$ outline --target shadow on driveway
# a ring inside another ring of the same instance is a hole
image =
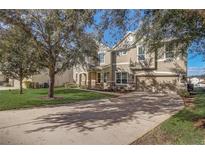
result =
[[[166,114],[172,114],[179,110],[183,106],[183,102],[179,96],[175,94],[161,94],[145,93],[133,92],[135,93],[130,93],[126,95],[116,98],[107,99],[94,101],[89,101],[72,104],[65,106],[68,110],[65,112],[58,111],[55,113],[49,113],[46,115],[40,116],[34,119],[33,125],[39,125],[40,127],[31,130],[27,130],[26,133],[31,133],[41,131],[54,131],[58,128],[63,128],[69,130],[76,129],[80,132],[88,131],[92,131],[97,128],[101,128],[105,129],[110,126],[120,123],[124,122],[128,122],[134,119],[141,119],[153,121],[155,120],[155,117]]]

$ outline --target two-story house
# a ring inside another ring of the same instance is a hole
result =
[[[156,52],[149,52],[149,50],[143,42],[143,41],[135,42],[135,36],[133,32],[130,32],[111,49],[103,45],[100,46],[98,53],[98,62],[91,62],[89,68],[84,68],[81,66],[74,68],[73,73],[73,78],[76,84],[80,86],[85,86],[92,89],[114,90],[121,89],[131,90],[146,91],[160,91],[175,90],[181,88],[185,88],[187,67],[186,66],[186,56],[182,56],[178,54],[177,49],[174,50],[168,47],[170,46],[165,46],[160,49]]]
[[[79,65],[72,69],[65,72],[61,74],[56,75],[55,86],[60,86],[67,82],[76,84],[82,87],[93,89],[106,90],[117,90],[124,89],[128,90],[149,91],[161,91],[174,90],[186,87],[186,76],[187,72],[186,61],[187,57],[179,55],[176,48],[175,50],[166,45],[160,49],[156,52],[150,52],[146,46],[143,41],[136,42],[134,32],[130,32],[125,35],[123,39],[118,42],[114,47],[110,48],[104,45],[99,45],[99,49],[97,53],[97,59],[93,59],[92,57],[87,57],[88,66]],[[48,75],[47,71],[43,71],[38,75],[32,76],[30,80],[34,82],[42,83],[49,82]],[[0,74],[0,83],[9,82],[12,86],[19,85],[16,81],[12,80],[6,81],[6,78]]]

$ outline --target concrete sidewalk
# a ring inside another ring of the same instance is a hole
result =
[[[183,102],[179,96],[175,94],[166,95],[162,94],[145,93],[133,92],[116,98],[82,102],[69,104],[56,107],[46,107],[20,110],[0,111],[0,144],[129,144],[149,131],[178,111],[183,108]]]

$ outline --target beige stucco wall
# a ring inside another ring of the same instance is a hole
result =
[[[5,77],[1,74],[0,75],[0,81],[5,81]]]
[[[155,54],[155,53],[149,51],[148,47],[145,46],[145,54],[146,60],[143,62],[138,61],[138,56],[137,58],[138,52],[138,47],[142,45],[144,46],[143,43],[144,43],[143,40],[141,40],[129,48],[125,49],[125,47],[124,47],[128,41],[127,40],[132,37],[134,36],[130,34],[127,36],[125,36],[125,37],[122,41],[117,44],[119,45],[115,47],[113,52],[116,52],[125,50],[127,51],[127,55],[116,56],[116,66],[120,67],[118,68],[123,68],[127,69],[127,65],[130,64],[131,68],[137,69],[139,73],[140,71],[140,69],[145,72],[147,71],[147,68],[150,69],[160,72],[166,72],[181,73],[186,74],[187,70],[186,61],[187,57],[186,56],[182,57],[183,56],[177,53],[179,53],[175,47],[175,49],[171,49],[175,52],[175,58],[171,60],[166,60],[165,57],[165,47],[158,49],[158,54],[156,55]],[[156,56],[157,59],[157,66],[155,62],[156,62],[155,56]],[[122,66],[118,66],[118,64],[120,65]]]
[[[180,59],[176,59],[169,61],[170,60],[165,61],[167,60],[162,61],[158,61],[157,70],[159,71],[172,72],[176,73],[181,72],[182,74],[182,72],[186,73],[187,69],[186,71],[187,67],[186,69],[186,61],[183,61],[185,60],[178,58]]]
[[[104,63],[99,63],[99,66],[103,66],[108,65],[111,63],[111,52],[110,52],[106,50],[102,51],[100,51],[97,53],[102,52],[103,52],[105,57],[104,56],[105,60],[104,58]]]
[[[186,75],[187,70],[186,61],[186,57],[181,57],[181,55],[180,54],[176,56],[171,60],[165,59],[165,48],[162,48],[158,50],[158,55],[155,55],[155,53],[149,51],[149,49],[145,47],[145,55],[146,61],[145,59],[144,64],[138,61],[138,47],[142,45],[143,43],[144,42],[140,41],[133,46],[126,50],[128,55],[124,55],[118,56],[114,54],[116,57],[116,61],[114,64],[113,71],[114,69],[113,77],[115,74],[115,72],[121,71],[130,73],[131,77],[133,74],[135,77],[135,81],[134,81],[136,85],[141,86],[143,81],[145,85],[142,87],[145,89],[166,90],[170,89],[172,90],[176,88],[185,87],[185,83],[181,83],[182,75]],[[122,51],[126,49],[120,48],[122,49],[119,48],[124,46],[119,44],[119,47],[114,51],[112,52]],[[138,83],[136,79],[136,77],[138,79]],[[113,56],[113,62],[114,60],[115,56],[114,58]],[[121,43],[123,44],[123,40]],[[175,52],[177,52],[178,53],[176,49]]]
[[[146,83],[151,81],[146,79],[149,76],[153,75],[152,81],[155,81],[155,86],[159,89],[164,86],[173,85],[169,87],[169,88],[180,85],[181,74],[186,74],[187,70],[186,61],[186,57],[180,57],[180,55],[176,56],[174,59],[170,60],[164,59],[165,52],[165,48],[159,49],[158,54],[159,55],[155,55],[155,53],[149,51],[149,50],[145,45],[145,56],[146,60],[143,62],[138,60],[138,47],[144,44],[142,40],[131,46],[126,46],[134,39],[129,39],[134,36],[130,35],[132,34],[128,34],[124,39],[120,41],[116,47],[111,50],[104,49],[100,48],[99,52],[104,52],[105,56],[105,62],[95,67],[100,66],[95,73],[99,73],[103,74],[105,72],[110,72],[110,81],[115,81],[115,73],[120,71],[121,72],[129,72],[129,81],[133,83],[133,76],[139,76],[139,81],[144,80],[142,76],[144,76]],[[79,74],[83,73],[88,76],[88,69],[82,69],[74,70],[73,77],[75,81],[76,75],[77,73],[79,81]],[[126,55],[117,55],[116,52],[120,51],[124,51],[128,51]],[[96,82],[95,77],[91,76],[92,79],[92,83]],[[145,84],[149,85],[148,83]],[[89,78],[86,79],[89,80]]]
[[[71,70],[66,70],[65,72],[60,74],[56,74],[55,79],[55,86],[60,86],[65,85],[63,84],[69,82],[72,83],[73,81],[73,71]],[[46,71],[44,72],[40,73],[42,74],[32,76],[32,82],[36,82],[43,83],[47,82],[48,84],[49,80],[49,77],[47,72]]]
[[[173,51],[175,55],[173,59],[165,59],[165,47],[162,47],[162,48],[158,50],[158,54],[157,67],[157,71],[173,72],[176,73],[186,74],[187,70],[187,59],[186,55],[182,55],[178,50],[178,49],[173,50]]]
[[[31,77],[33,82],[39,82],[40,83],[49,82],[49,79],[48,74],[45,70],[45,72],[41,72],[40,74],[34,75]]]
[[[138,58],[138,47],[142,46],[143,42],[141,41],[139,41],[139,42],[128,48],[123,48],[112,51],[116,53],[118,52],[125,51],[127,51],[127,55],[122,55],[120,56],[116,55],[116,63],[119,64],[130,64],[131,67],[135,67],[136,69],[153,68],[154,68],[155,64],[155,53],[153,53],[149,52],[148,48],[146,46],[145,49],[145,59],[146,57],[145,61],[139,61]],[[125,40],[121,42],[123,44],[126,39]]]
[[[84,74],[88,75],[88,68],[82,66],[82,65],[78,65],[74,67],[73,68],[73,72],[72,77],[73,75],[73,82],[79,85],[80,83],[80,74]],[[87,84],[88,82],[88,77],[86,82]]]
[[[130,68],[129,64],[124,64],[120,65],[122,64],[117,64],[116,67],[116,72],[125,72],[132,73],[131,69]]]

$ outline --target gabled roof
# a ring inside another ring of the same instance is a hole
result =
[[[117,42],[118,43],[111,48],[114,49],[120,45],[126,38],[132,34],[133,34],[135,33],[130,31],[128,32],[127,33],[121,40]]]

